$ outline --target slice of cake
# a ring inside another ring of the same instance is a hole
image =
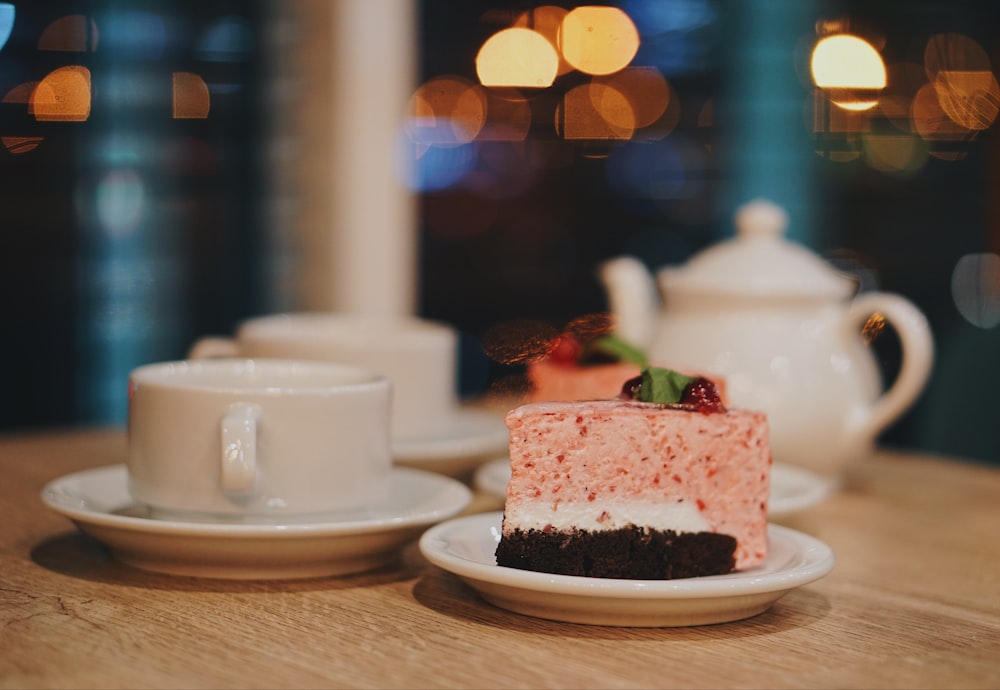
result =
[[[667,579],[719,574],[760,565],[767,553],[767,505],[771,464],[766,417],[760,412],[725,408],[713,383],[669,372],[670,384],[654,380],[663,370],[648,370],[625,386],[627,399],[575,402],[532,402],[511,410],[505,419],[510,432],[511,478],[508,485],[501,536],[496,553],[498,565],[566,575],[639,579]],[[668,403],[643,401],[643,397],[674,400]]]

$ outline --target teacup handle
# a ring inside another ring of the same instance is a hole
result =
[[[869,292],[858,295],[849,306],[847,317],[848,326],[856,334],[867,320],[874,314],[881,314],[898,334],[901,346],[901,365],[897,377],[887,390],[870,405],[855,410],[850,422],[854,428],[853,432],[872,439],[912,405],[925,386],[929,377],[934,357],[934,346],[932,334],[925,315],[913,304],[899,295],[880,292]]]
[[[221,423],[222,440],[221,447],[221,472],[223,493],[233,496],[244,496],[254,493],[257,481],[257,425],[261,409],[255,405],[244,403],[235,403],[229,407]]]
[[[235,340],[230,338],[210,336],[199,339],[191,348],[188,355],[189,359],[222,358],[239,356],[239,347]]]

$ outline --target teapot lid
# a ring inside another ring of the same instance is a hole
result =
[[[803,246],[784,239],[789,217],[783,208],[765,199],[757,199],[740,206],[735,214],[736,236],[718,243],[691,258],[682,266],[663,269],[661,273],[666,289],[707,293],[737,293],[755,296],[774,296],[791,294],[804,297],[839,299],[849,295],[854,287],[850,280],[817,255]]]

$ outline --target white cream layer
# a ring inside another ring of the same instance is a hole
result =
[[[685,501],[666,503],[639,502],[633,499],[616,502],[565,502],[561,501],[553,505],[536,503],[505,506],[504,532],[519,528],[523,530],[551,528],[561,530],[574,528],[594,531],[618,529],[629,525],[681,532],[711,531],[711,526],[693,503]]]

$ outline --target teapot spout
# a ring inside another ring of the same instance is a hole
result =
[[[649,348],[653,341],[656,313],[659,301],[655,279],[639,259],[629,256],[623,256],[608,260],[600,266],[599,275],[607,293],[609,306],[615,323],[615,331],[618,336],[640,348]]]

